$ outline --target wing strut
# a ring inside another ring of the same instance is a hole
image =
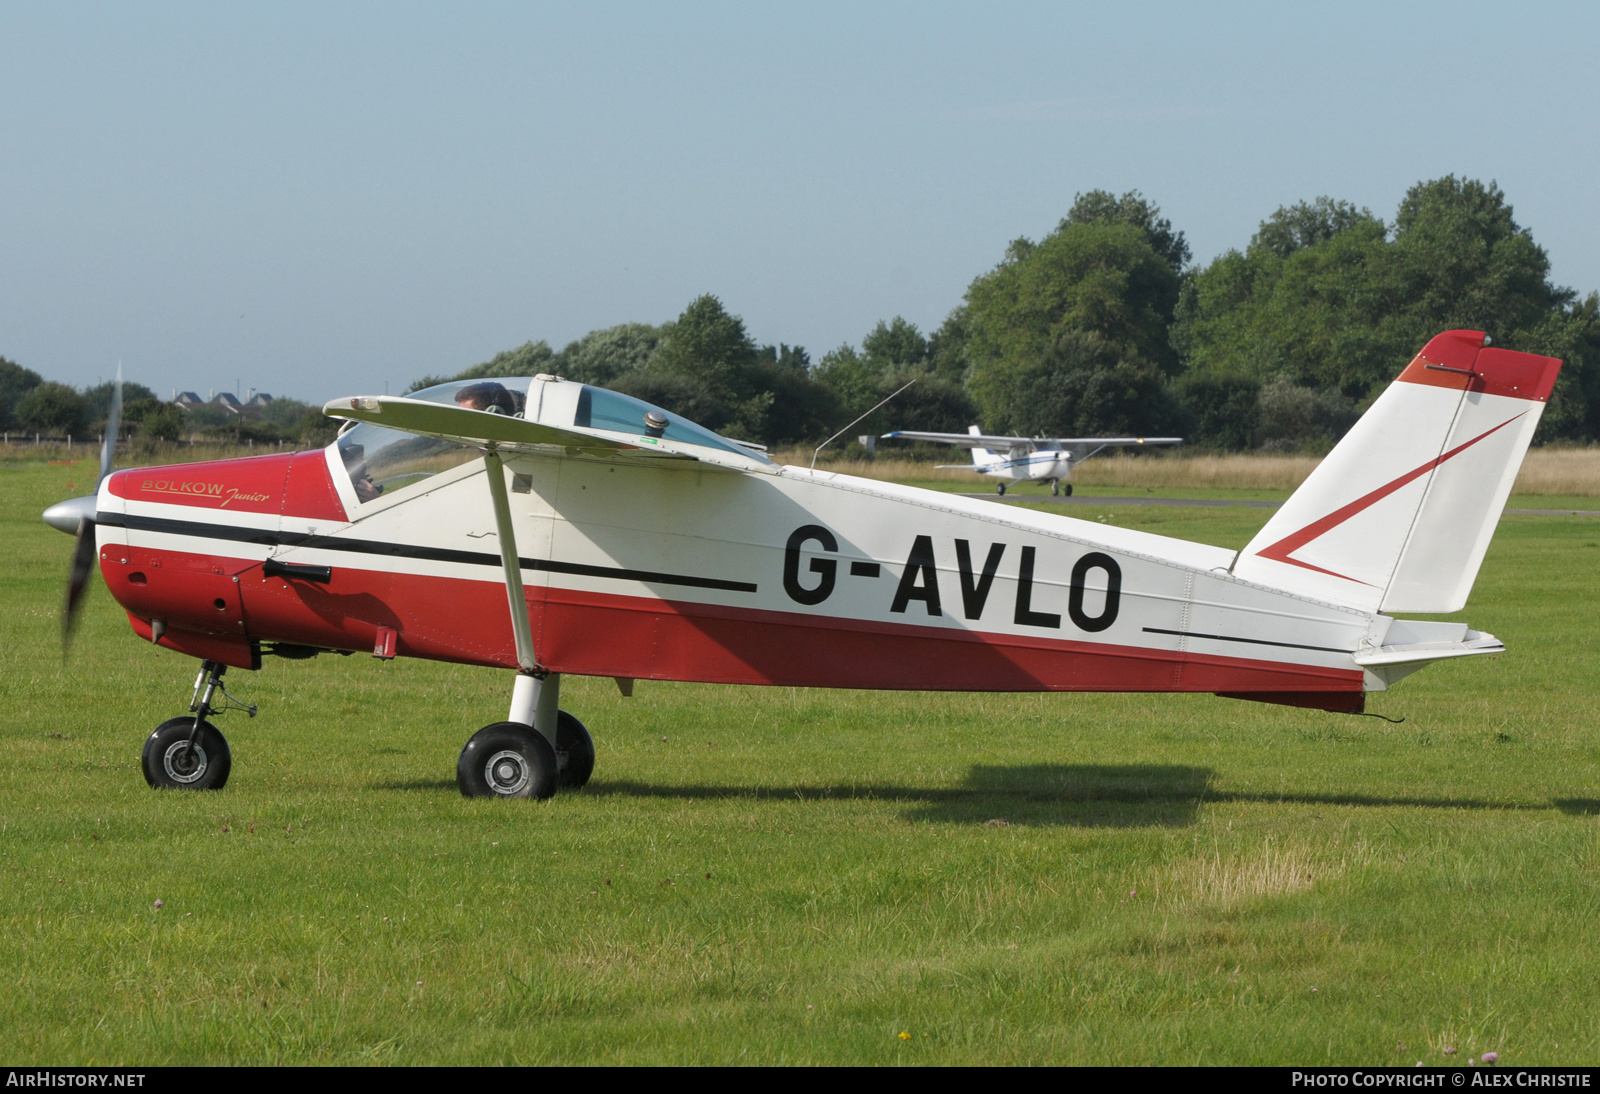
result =
[[[519,668],[520,672],[535,673],[542,671],[538,663],[530,626],[522,579],[520,562],[512,524],[501,458],[492,444],[486,449],[485,464],[494,511]]]
[[[508,721],[530,726],[556,747],[559,704],[559,674],[546,672],[539,664],[532,636],[521,573],[520,559],[515,539],[501,458],[492,442],[485,450],[485,465],[494,511],[519,669],[514,685]]]

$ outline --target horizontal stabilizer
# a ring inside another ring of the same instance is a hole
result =
[[[1463,657],[1504,652],[1504,644],[1493,635],[1469,629],[1465,623],[1397,619],[1390,622],[1378,644],[1364,644],[1353,653],[1353,661],[1367,672],[1369,690],[1380,690],[1372,685],[1375,679],[1385,687],[1433,662]]]

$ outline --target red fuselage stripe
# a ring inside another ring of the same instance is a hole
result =
[[[580,674],[706,682],[884,689],[1000,691],[1224,691],[1297,692],[1361,691],[1361,671],[1023,635],[980,633],[958,628],[841,619],[788,612],[529,586],[529,609],[540,661],[552,670]],[[167,618],[170,625],[218,635],[341,649],[371,650],[380,627],[397,631],[396,654],[514,669],[517,665],[502,583],[334,566],[328,583],[264,575],[260,561],[128,547],[126,564],[107,557],[101,567],[113,595],[138,618]]]

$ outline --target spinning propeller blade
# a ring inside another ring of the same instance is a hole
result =
[[[62,617],[63,655],[69,647],[79,608],[93,568],[96,540],[93,503],[100,485],[111,470],[119,428],[122,397],[122,370],[120,362],[103,444],[95,493],[88,498],[89,505],[80,515],[77,524],[75,546]]]
[[[108,416],[105,436],[103,441],[97,489],[99,485],[110,472],[120,424],[120,416],[122,400],[122,367],[119,361],[116,383]]]
[[[62,619],[63,654],[68,649],[75,624],[78,610],[92,570],[96,545],[95,522],[86,516],[80,523],[76,539]]]

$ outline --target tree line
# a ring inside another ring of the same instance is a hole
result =
[[[704,294],[664,325],[626,323],[590,332],[556,352],[546,341],[528,342],[451,376],[425,376],[411,390],[446,380],[550,373],[632,394],[732,437],[778,446],[820,441],[910,381],[916,382],[852,432],[910,429],[959,431],[976,422],[988,431],[1029,435],[1180,434],[1198,449],[1325,452],[1432,335],[1452,327],[1486,330],[1498,345],[1565,359],[1537,440],[1600,441],[1600,294],[1580,295],[1551,281],[1548,255],[1523,228],[1498,185],[1449,176],[1413,185],[1389,222],[1348,202],[1325,197],[1278,208],[1246,244],[1197,267],[1184,235],[1141,193],[1080,193],[1054,230],[1039,240],[1014,239],[995,267],[978,275],[940,326],[927,334],[898,315],[814,361],[803,347],[759,343],[717,297]],[[199,431],[234,440],[323,442],[332,430],[316,408],[287,398],[248,418],[208,406],[181,411],[136,382],[125,387],[125,418],[135,435],[164,440]],[[0,358],[0,425],[60,434],[101,429],[110,401],[110,383],[79,391]]]
[[[938,329],[926,334],[900,316],[880,322],[856,345],[842,345],[813,362],[803,347],[759,344],[716,296],[700,296],[674,320],[659,326],[630,323],[591,332],[556,352],[544,341],[530,342],[450,377],[426,377],[412,389],[446,379],[551,373],[633,394],[734,437],[775,445],[817,441],[910,380],[918,382],[861,426],[859,432],[905,428],[956,431],[978,422],[988,431],[1031,435],[1182,434],[1196,447],[1217,450],[1325,451],[1434,333],[1453,328],[1485,329],[1499,346],[1561,357],[1566,363],[1539,430],[1539,440],[1600,441],[1600,298],[1553,284],[1547,253],[1517,221],[1500,187],[1450,175],[1412,186],[1391,221],[1327,196],[1277,209],[1246,245],[1196,267],[1184,235],[1140,192],[1079,194],[1056,229],[1041,239],[1011,241],[997,266],[977,276]]]
[[[336,427],[315,407],[293,399],[277,399],[263,407],[250,407],[240,413],[209,404],[187,408],[159,399],[153,390],[136,381],[123,381],[122,438],[136,442],[174,442],[191,435],[222,442],[322,444],[331,439]],[[81,439],[103,435],[113,398],[115,383],[109,380],[80,390],[69,385],[43,379],[37,372],[0,356],[0,428],[7,432],[36,433],[53,438],[74,437]]]

